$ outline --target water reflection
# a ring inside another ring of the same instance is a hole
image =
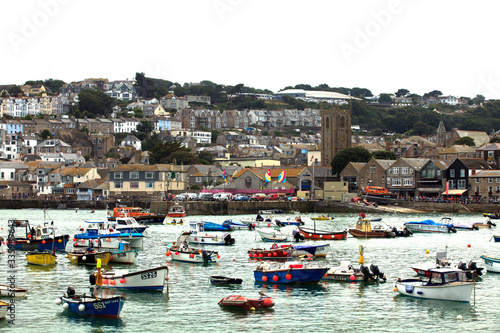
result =
[[[81,316],[73,313],[69,311],[62,310],[56,317],[62,322],[66,322],[70,327],[75,327],[72,325],[85,325],[89,326],[94,330],[98,329],[102,331],[106,331],[120,328],[124,328],[126,326],[124,322],[121,318],[108,318],[89,316]]]

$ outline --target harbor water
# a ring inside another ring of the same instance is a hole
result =
[[[119,319],[103,319],[83,317],[67,313],[54,301],[64,294],[69,286],[73,286],[78,294],[89,293],[89,275],[96,268],[74,265],[62,254],[58,254],[58,265],[51,267],[39,267],[26,264],[24,251],[16,251],[14,272],[8,266],[7,246],[1,245],[0,264],[0,284],[10,284],[8,278],[14,278],[16,286],[29,289],[28,296],[15,299],[15,315],[10,324],[8,320],[0,320],[0,331],[41,332],[230,332],[440,332],[448,331],[469,332],[482,330],[489,332],[499,331],[500,275],[485,273],[476,284],[470,303],[417,299],[400,295],[393,291],[393,280],[399,277],[408,278],[416,276],[409,265],[435,260],[436,252],[448,250],[448,258],[464,262],[475,261],[482,267],[481,255],[500,257],[500,245],[491,239],[498,227],[446,234],[416,234],[407,238],[381,239],[360,239],[349,237],[341,241],[305,241],[314,244],[329,243],[331,248],[326,258],[316,260],[328,267],[339,266],[341,260],[358,264],[360,244],[364,247],[365,264],[374,264],[389,277],[387,282],[375,284],[323,281],[314,286],[289,286],[255,283],[252,273],[260,261],[249,258],[247,251],[252,248],[270,248],[272,244],[261,241],[255,231],[237,230],[230,233],[236,241],[235,246],[205,246],[220,253],[218,264],[207,265],[173,262],[165,255],[167,248],[164,242],[175,241],[183,230],[189,229],[189,223],[183,225],[151,225],[146,232],[144,244],[134,265],[111,265],[107,268],[125,268],[135,271],[167,264],[169,268],[169,280],[163,292],[134,292],[106,291],[107,295],[126,294],[126,301]],[[66,210],[48,210],[45,219],[53,222],[59,231],[74,236],[87,221],[105,218],[106,211]],[[274,298],[275,306],[270,310],[244,311],[223,309],[216,303],[224,297],[234,294],[257,298],[259,290]],[[321,214],[300,213],[305,226],[324,230],[339,231],[355,226],[357,214],[330,214],[334,220],[313,222],[310,218]],[[2,210],[0,221],[0,236],[7,238],[9,219],[28,219],[32,225],[44,223],[44,210],[33,209],[29,210]],[[382,217],[387,224],[399,227],[405,222],[429,219],[440,220],[441,214],[372,214],[369,218]],[[211,221],[221,223],[227,219],[236,220],[254,218],[255,214],[232,216],[186,216],[185,221]],[[242,285],[228,287],[211,285],[208,278],[213,275],[243,278]],[[480,213],[449,215],[457,222],[469,223],[487,221]],[[281,231],[290,232],[297,227],[287,226]],[[276,216],[283,219],[295,215]],[[208,232],[213,235],[224,232]],[[11,302],[8,297],[2,301]]]

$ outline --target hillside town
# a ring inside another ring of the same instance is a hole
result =
[[[446,129],[442,121],[434,135],[412,136],[387,140],[393,134],[371,135],[347,119],[349,142],[344,147],[362,147],[370,152],[389,151],[395,159],[372,159],[367,162],[351,162],[338,174],[332,174],[331,161],[322,143],[323,109],[248,110],[216,110],[203,107],[211,104],[210,96],[189,95],[178,97],[171,91],[160,98],[140,98],[132,80],[110,81],[106,79],[87,79],[62,85],[56,94],[42,86],[23,85],[22,93],[12,94],[12,85],[0,86],[0,159],[0,198],[16,199],[113,200],[126,197],[144,200],[168,200],[181,193],[222,192],[251,196],[257,193],[278,194],[277,199],[290,200],[324,200],[349,201],[361,194],[367,185],[385,187],[402,199],[423,200],[456,200],[461,197],[474,202],[498,202],[500,193],[499,144],[491,142],[497,133]],[[195,154],[208,154],[211,164],[187,164],[174,162],[170,164],[150,164],[150,152],[143,148],[137,129],[146,122],[151,125],[151,131],[165,141],[175,141]],[[110,117],[79,118],[69,115],[71,108],[78,104],[79,93],[86,89],[98,90],[110,97],[125,102],[126,108],[114,106]],[[277,99],[287,96],[309,101],[324,101],[336,105],[347,105],[353,97],[339,93],[286,89],[274,95],[260,94],[254,97],[261,99]],[[467,100],[450,96],[428,97],[418,103],[455,105],[466,104]],[[394,106],[412,102],[402,97],[393,97]],[[473,145],[454,144],[465,136],[474,141]]]

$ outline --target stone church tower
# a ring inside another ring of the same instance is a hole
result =
[[[341,110],[334,108],[334,110],[321,110],[321,160],[323,166],[330,166],[334,156],[343,149],[351,146],[351,109]]]
[[[447,142],[446,131],[443,121],[441,120],[438,127],[437,132],[436,146],[439,147],[445,147],[447,146]]]

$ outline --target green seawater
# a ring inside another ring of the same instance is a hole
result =
[[[329,241],[330,251],[326,258],[317,260],[330,267],[337,266],[346,259],[357,265],[359,257],[359,245],[363,245],[365,264],[374,263],[388,276],[388,283],[367,284],[326,281],[314,286],[282,286],[254,283],[253,272],[259,262],[248,257],[247,249],[259,247],[272,247],[270,243],[261,242],[254,231],[240,230],[231,232],[237,243],[231,247],[219,246],[206,247],[218,250],[221,257],[219,262],[208,266],[168,261],[164,240],[174,241],[182,231],[190,227],[186,225],[151,225],[146,233],[144,245],[135,264],[130,266],[114,265],[113,268],[127,268],[132,271],[169,264],[169,280],[164,292],[127,292],[107,291],[108,295],[115,293],[125,294],[127,298],[119,319],[101,319],[82,317],[65,312],[54,300],[64,294],[68,286],[73,286],[78,293],[88,292],[89,275],[95,268],[74,265],[60,253],[56,267],[39,267],[26,264],[23,251],[16,252],[15,285],[29,289],[28,297],[15,299],[15,317],[12,324],[5,320],[0,321],[0,331],[19,332],[269,332],[469,332],[477,331],[497,332],[500,321],[500,276],[488,272],[477,283],[470,303],[415,299],[394,293],[392,281],[399,277],[409,278],[414,276],[411,264],[434,261],[436,252],[448,249],[448,257],[456,261],[475,261],[484,268],[480,255],[500,257],[500,244],[490,240],[497,228],[472,231],[459,231],[454,234],[416,234],[408,238],[382,239],[359,239],[351,238],[341,241]],[[61,232],[74,235],[86,220],[98,220],[105,216],[105,211],[48,210],[46,219],[54,222]],[[276,301],[273,310],[249,312],[219,308],[217,302],[226,296],[236,294],[251,297],[257,296],[259,291],[265,292]],[[33,225],[44,222],[44,211],[34,210],[3,210],[0,219],[0,235],[6,239],[8,219],[28,219]],[[326,230],[342,230],[355,226],[357,214],[331,214],[336,218],[331,221],[316,221],[316,228]],[[384,222],[399,227],[405,222],[427,219],[440,220],[441,214],[378,214],[367,217],[382,217]],[[243,278],[243,285],[230,287],[211,285],[208,278],[211,274]],[[229,218],[236,220],[255,217],[255,215],[234,216],[187,216],[186,221],[207,220],[220,223]],[[0,258],[0,284],[8,284],[7,248],[2,244]],[[455,222],[480,222],[486,220],[479,214],[451,214]],[[308,227],[313,227],[312,214],[300,214]],[[290,232],[296,227],[290,226],[282,229]]]

